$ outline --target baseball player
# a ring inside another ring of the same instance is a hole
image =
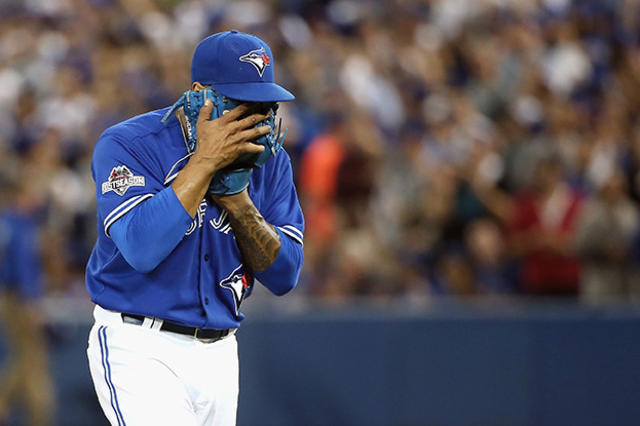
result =
[[[274,83],[274,60],[269,46],[259,37],[235,31],[214,34],[200,42],[193,55],[191,67],[192,86],[174,106],[143,114],[109,128],[102,134],[95,148],[92,165],[97,194],[98,238],[86,270],[87,286],[96,308],[87,351],[92,378],[101,406],[112,425],[235,425],[238,388],[238,361],[235,334],[243,317],[240,304],[250,293],[256,279],[276,295],[284,295],[296,285],[303,260],[304,220],[293,183],[289,157],[281,147],[284,133],[276,122],[277,102],[294,100],[294,95]]]

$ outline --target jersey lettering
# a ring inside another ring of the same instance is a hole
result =
[[[215,219],[211,219],[209,222],[212,227],[222,233],[227,234],[231,231],[231,225],[228,218],[228,214],[226,210],[222,210],[222,211],[219,217]]]
[[[189,228],[185,234],[187,236],[194,232],[195,228],[201,228],[203,224],[205,213],[206,215],[207,203],[204,198],[198,207],[197,212],[197,217],[193,221]]]

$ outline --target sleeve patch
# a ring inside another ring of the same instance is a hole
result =
[[[107,181],[102,183],[101,188],[103,194],[113,191],[120,196],[124,195],[130,187],[136,186],[145,187],[145,176],[135,176],[126,165],[121,165],[113,168],[109,176]]]

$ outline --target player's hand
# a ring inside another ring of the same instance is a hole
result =
[[[211,100],[207,99],[200,112],[196,126],[198,138],[197,148],[192,159],[206,167],[211,174],[221,169],[232,163],[240,155],[264,152],[264,146],[251,143],[251,141],[269,133],[272,129],[266,125],[258,127],[253,127],[267,118],[267,115],[259,113],[251,113],[251,106],[247,104],[241,104],[218,118],[210,121],[213,105]],[[251,114],[243,118],[247,113]]]

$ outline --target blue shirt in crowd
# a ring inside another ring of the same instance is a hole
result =
[[[37,227],[36,221],[27,215],[12,211],[0,212],[0,286],[26,300],[32,300],[41,296],[43,291],[41,266],[40,262]]]

